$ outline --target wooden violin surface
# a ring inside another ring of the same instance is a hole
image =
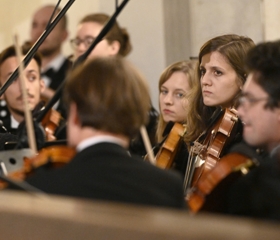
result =
[[[161,147],[156,156],[156,166],[161,167],[159,168],[167,169],[171,168],[178,150],[181,143],[181,141],[185,133],[185,128],[182,124],[178,123],[175,123],[170,132],[167,138]]]

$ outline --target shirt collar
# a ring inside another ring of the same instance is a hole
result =
[[[105,142],[114,143],[119,145],[123,147],[124,147],[125,144],[124,141],[116,137],[111,136],[107,136],[103,135],[105,136],[94,136],[86,139],[79,143],[76,149],[77,149],[78,152],[83,150],[84,149],[88,147],[96,144],[101,142]]]
[[[51,68],[53,68],[54,71],[58,71],[59,70],[63,63],[66,58],[61,54],[60,54],[55,58],[45,67],[44,72]]]
[[[18,128],[19,124],[18,120],[17,122],[16,120],[13,116],[12,114],[10,115],[11,119],[11,128],[16,129]]]

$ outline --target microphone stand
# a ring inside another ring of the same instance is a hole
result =
[[[47,28],[42,34],[36,42],[28,52],[22,62],[23,62],[23,65],[25,68],[32,59],[40,46],[60,20],[66,13],[67,11],[74,2],[76,0],[69,0],[67,4],[61,10],[54,20],[51,22]],[[0,90],[0,96],[4,95],[3,94],[6,90],[12,83],[14,80],[18,78],[19,74],[19,66],[12,74],[5,83]]]
[[[88,56],[94,48],[106,35],[112,27],[117,17],[129,0],[125,0],[117,7],[115,12],[105,25],[99,34],[87,50],[80,56],[78,58],[74,63],[72,67],[72,71],[74,69],[85,61]],[[63,88],[65,80],[64,78],[64,80],[60,85],[52,98],[38,115],[36,119],[37,122],[41,122],[44,117],[46,114],[60,98]]]

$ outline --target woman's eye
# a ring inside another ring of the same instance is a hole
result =
[[[200,75],[203,76],[204,76],[205,72],[206,72],[205,69],[200,69]]]
[[[176,93],[175,96],[177,98],[183,98],[184,97],[184,93]]]
[[[216,69],[215,74],[215,75],[219,76],[223,74],[222,73],[221,71],[217,71]]]
[[[161,94],[164,95],[165,95],[169,92],[166,90],[161,90]]]

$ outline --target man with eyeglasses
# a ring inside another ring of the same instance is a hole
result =
[[[246,62],[249,72],[247,80],[243,88],[238,111],[240,117],[244,125],[243,136],[246,143],[253,147],[262,148],[268,155],[262,158],[258,167],[254,168],[246,175],[240,178],[233,184],[229,190],[228,199],[228,213],[237,215],[274,220],[280,220],[280,41],[274,42],[262,43],[253,48],[248,54],[247,62]]]

